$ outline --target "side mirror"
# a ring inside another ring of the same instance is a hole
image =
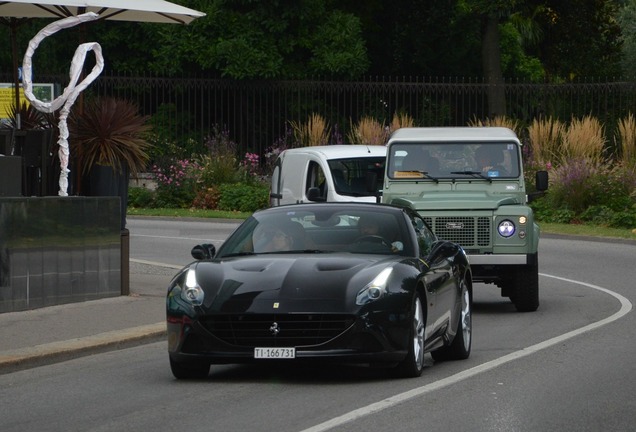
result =
[[[376,198],[376,202],[379,203],[381,202],[381,193],[378,189],[378,173],[374,171],[368,171],[366,174],[365,183],[366,191],[373,194]]]
[[[196,260],[212,259],[216,252],[214,244],[201,244],[193,247],[191,251],[192,257]]]
[[[378,177],[377,173],[373,171],[369,171],[366,173],[365,184],[366,192],[369,192],[375,194],[376,190],[377,192],[377,187]]]
[[[548,172],[546,171],[537,171],[536,174],[536,190],[542,192],[547,190],[548,188]]]
[[[327,200],[322,196],[321,195],[320,189],[317,187],[312,187],[307,190],[307,198],[309,201],[316,202],[323,202]]]

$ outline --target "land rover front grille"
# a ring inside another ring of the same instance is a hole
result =
[[[459,244],[465,248],[471,248],[486,247],[490,245],[491,231],[490,219],[487,217],[424,217],[425,221],[431,226],[436,235],[441,239],[451,241]]]
[[[350,315],[328,314],[261,314],[256,315],[219,315],[207,318],[201,321],[205,328],[216,337],[232,345],[243,346],[291,347],[317,345],[329,341],[342,333],[354,324],[355,318]]]

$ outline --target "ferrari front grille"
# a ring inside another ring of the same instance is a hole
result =
[[[327,342],[341,334],[353,325],[355,319],[352,315],[329,314],[267,314],[263,315],[251,314],[244,315],[217,315],[200,320],[202,324],[211,334],[229,344],[244,347],[293,347],[319,345]]]

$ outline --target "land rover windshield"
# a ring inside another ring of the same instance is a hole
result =
[[[482,179],[491,181],[500,178],[518,178],[521,172],[517,145],[513,143],[497,142],[447,142],[441,143],[417,142],[399,143],[393,144],[390,148],[387,164],[387,174],[390,179],[429,179],[433,180],[450,179]]]

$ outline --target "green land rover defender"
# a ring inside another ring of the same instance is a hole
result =
[[[501,295],[510,298],[518,311],[535,311],[539,305],[538,249],[540,231],[529,206],[522,164],[522,143],[513,131],[503,127],[444,127],[440,128],[401,128],[393,133],[387,145],[387,159],[381,202],[413,208],[423,216],[439,238],[452,241],[461,245],[469,256],[474,281],[493,284],[501,288]],[[546,190],[548,182],[547,172],[541,170],[536,177],[536,189],[539,193]]]

